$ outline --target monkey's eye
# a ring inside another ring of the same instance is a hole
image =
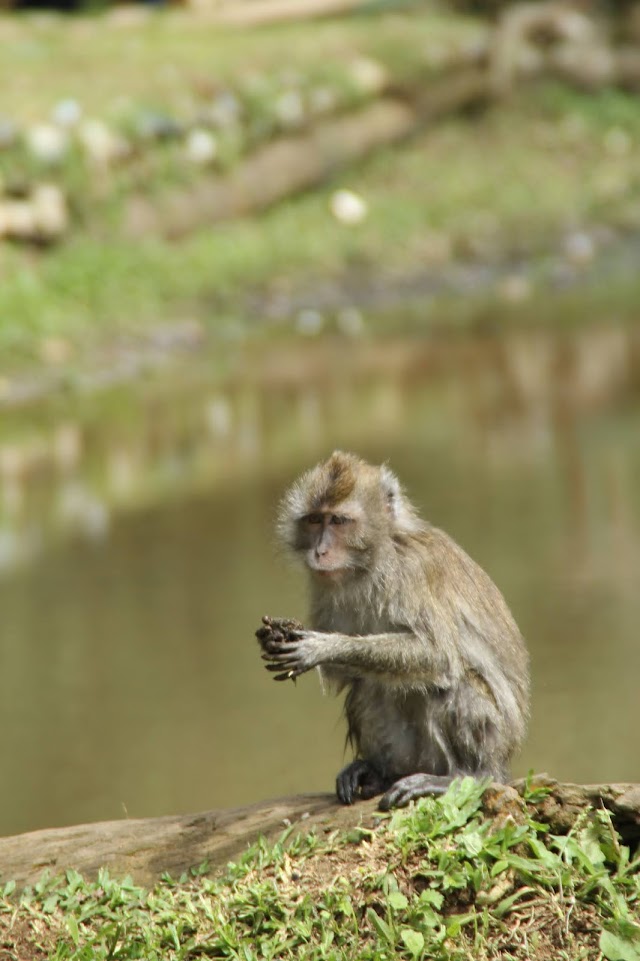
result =
[[[349,523],[351,520],[351,518],[341,515],[331,515],[331,524],[336,525],[341,525]]]
[[[307,515],[304,519],[307,524],[314,525],[318,525],[323,523],[323,515],[320,513],[314,513]]]

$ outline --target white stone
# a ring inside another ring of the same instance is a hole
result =
[[[330,208],[333,215],[338,221],[346,225],[356,225],[362,222],[366,218],[368,211],[368,207],[365,200],[353,191],[342,189],[333,193],[330,200]]]
[[[78,101],[73,98],[66,98],[57,102],[52,110],[51,117],[55,124],[65,129],[72,129],[78,125],[82,116],[82,109]]]
[[[593,238],[587,233],[583,231],[575,231],[567,236],[564,241],[564,253],[568,262],[575,266],[582,266],[591,262],[595,256],[596,250],[596,246]]]
[[[216,159],[218,148],[216,137],[211,132],[201,128],[195,128],[189,132],[186,141],[186,154],[189,160],[196,165],[205,166],[210,164]]]
[[[23,200],[7,200],[0,204],[0,235],[20,240],[34,239],[37,234],[37,230],[35,212],[31,203]]]
[[[299,90],[292,89],[285,91],[278,96],[274,106],[276,116],[282,126],[289,128],[295,128],[300,126],[304,123],[305,117],[305,111],[303,99]]]
[[[78,132],[78,138],[87,156],[94,164],[106,166],[126,156],[130,149],[127,141],[120,135],[114,132],[105,122],[95,119],[91,119],[82,124]]]
[[[242,112],[242,106],[237,96],[230,91],[223,91],[215,97],[208,111],[208,116],[212,123],[219,127],[224,129],[232,127],[239,122]]]
[[[68,208],[64,194],[58,186],[53,184],[40,184],[34,189],[31,199],[31,203],[37,232],[39,236],[45,239],[55,239],[61,236],[68,230],[69,224]]]
[[[375,95],[381,92],[387,84],[388,80],[388,74],[386,68],[379,62],[370,58],[360,57],[350,63],[350,70],[351,76],[357,88],[363,93],[371,95]]]
[[[301,334],[307,336],[317,336],[321,331],[324,325],[324,317],[319,311],[312,309],[304,309],[299,312],[296,318],[295,325],[296,331]]]
[[[58,127],[51,124],[37,124],[26,131],[26,143],[31,154],[38,160],[44,163],[52,165],[60,163],[65,157],[68,151],[69,142],[67,133]]]

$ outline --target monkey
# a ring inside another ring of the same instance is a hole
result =
[[[380,795],[380,810],[400,807],[421,796],[443,794],[455,778],[468,775],[504,783],[509,778],[509,762],[524,738],[529,711],[529,664],[524,640],[500,591],[482,568],[444,531],[421,519],[388,465],[373,466],[352,453],[338,451],[303,475],[285,494],[278,514],[277,533],[282,544],[305,563],[310,579],[310,630],[294,621],[266,617],[257,633],[266,667],[279,680],[293,679],[317,667],[324,685],[338,693],[346,689],[347,738],[356,756],[336,777],[336,795],[343,804]]]

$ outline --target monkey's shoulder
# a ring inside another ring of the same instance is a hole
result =
[[[416,530],[399,534],[395,539],[395,546],[400,568],[414,577],[421,577],[432,594],[448,594],[453,590],[463,588],[468,589],[470,585],[485,593],[499,592],[496,586],[483,568],[445,531],[429,524],[425,524]]]
[[[404,568],[404,576],[399,579],[395,596],[390,605],[397,620],[403,607],[409,611],[411,627],[425,622],[431,632],[452,637],[469,634],[489,642],[490,646],[504,647],[505,639],[510,639],[518,649],[523,646],[522,638],[504,597],[487,572],[446,532],[436,527],[426,525],[397,544],[400,569]],[[403,594],[403,581],[405,585],[422,585],[422,591],[417,589],[408,597]]]

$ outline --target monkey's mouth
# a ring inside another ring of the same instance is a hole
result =
[[[347,567],[324,568],[316,567],[312,569],[313,574],[318,576],[323,579],[334,580],[340,579],[346,573]]]

